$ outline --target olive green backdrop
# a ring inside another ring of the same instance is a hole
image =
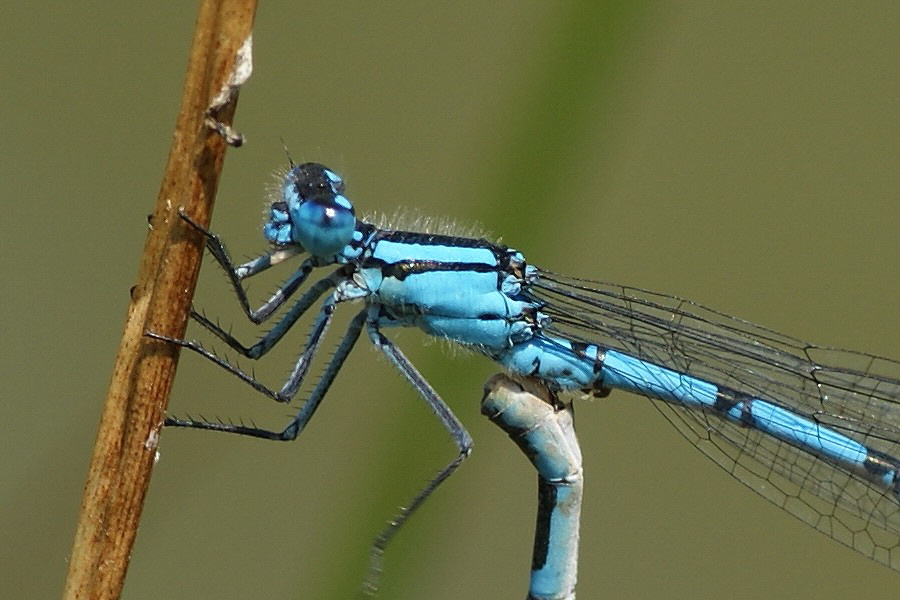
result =
[[[249,144],[229,153],[212,224],[240,258],[265,250],[259,230],[271,173],[285,165],[281,136],[296,159],[321,161],[341,171],[360,214],[407,208],[481,227],[547,268],[672,292],[819,343],[900,356],[897,302],[900,285],[900,5],[893,2],[742,3],[690,2],[606,7],[598,3],[460,2],[449,4],[261,1],[255,32],[255,74],[242,92],[236,122]],[[61,591],[91,445],[174,122],[196,9],[194,2],[89,3],[9,3],[0,11],[3,238],[0,482],[0,597],[57,598]],[[126,599],[349,598],[363,579],[370,540],[385,522],[455,452],[448,436],[414,393],[363,340],[302,439],[288,445],[189,431],[165,431],[124,594]],[[688,445],[643,398],[617,393],[577,409],[587,475],[579,592],[580,598],[884,598],[899,576],[788,517],[732,479]],[[523,598],[527,584],[535,502],[535,477],[522,455],[477,411],[482,383],[496,368],[483,358],[448,350],[410,330],[396,338],[457,412],[477,442],[473,456],[406,527],[387,553],[384,599]],[[194,356],[183,355],[170,410],[282,426],[288,414]],[[205,267],[196,303],[251,338],[223,277]],[[282,380],[303,340],[303,325],[257,372],[274,385]],[[259,300],[277,283],[273,278],[251,288]]]

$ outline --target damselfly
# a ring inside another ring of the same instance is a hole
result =
[[[258,258],[236,267],[219,238],[183,214],[185,222],[205,236],[207,249],[227,274],[247,317],[257,325],[271,318],[318,268],[327,273],[308,288],[257,342],[247,347],[201,313],[191,312],[194,319],[240,354],[256,360],[266,354],[304,314],[320,301],[307,342],[286,382],[276,392],[193,341],[148,334],[198,352],[275,401],[288,403],[297,395],[339,304],[354,300],[363,301],[308,398],[283,430],[273,431],[246,425],[167,417],[166,425],[214,430],[273,440],[292,440],[300,434],[316,410],[363,330],[428,404],[452,436],[459,454],[395,517],[373,545],[373,567],[365,586],[374,593],[385,545],[430,494],[457,469],[471,451],[473,441],[458,418],[383,330],[394,326],[414,327],[489,356],[514,376],[528,378],[532,391],[525,416],[510,416],[504,425],[515,430],[539,419],[541,389],[554,405],[557,393],[570,392],[602,396],[617,388],[648,396],[682,434],[727,471],[772,502],[840,542],[896,570],[900,570],[900,362],[865,353],[815,346],[679,298],[629,287],[564,276],[530,265],[519,251],[481,239],[385,229],[357,218],[339,175],[320,164],[292,165],[284,179],[281,198],[272,203],[264,232],[273,249]],[[574,548],[547,528],[536,537],[544,552],[533,567],[532,598],[565,598],[574,595]],[[241,282],[300,254],[306,258],[273,296],[253,311]],[[538,460],[550,455],[554,439],[575,440],[558,416],[524,443]],[[505,379],[488,389],[486,405],[508,398],[514,381]],[[577,527],[577,517],[552,510],[551,521],[563,529]]]

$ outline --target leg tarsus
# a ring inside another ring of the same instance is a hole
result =
[[[423,398],[451,435],[459,452],[456,458],[449,463],[403,508],[389,521],[388,525],[376,538],[371,546],[369,570],[363,585],[362,593],[368,597],[374,597],[377,592],[380,575],[383,570],[383,557],[385,548],[403,525],[441,484],[452,475],[471,453],[473,442],[469,434],[456,416],[409,360],[379,329],[376,321],[369,321],[369,335],[375,345],[384,352],[387,357]]]

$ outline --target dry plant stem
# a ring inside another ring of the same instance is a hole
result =
[[[207,106],[229,79],[239,47],[249,37],[255,12],[256,0],[202,0],[198,17],[173,143],[142,259],[136,285],[132,289],[125,329],[103,412],[86,483],[63,599],[115,599],[120,596],[155,456],[156,447],[176,367],[178,350],[143,336],[147,329],[182,338],[203,252],[203,242],[185,228],[176,214],[181,207],[200,223],[208,223],[226,147],[224,140],[203,124]],[[216,112],[216,118],[230,125],[236,104],[236,94]],[[135,228],[142,226],[141,212],[135,212]]]

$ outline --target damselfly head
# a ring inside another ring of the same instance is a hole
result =
[[[340,176],[325,166],[315,163],[304,163],[292,167],[284,177],[282,188],[282,197],[271,204],[269,218],[264,228],[264,234],[271,243],[280,246],[296,244],[302,246],[306,252],[319,257],[330,257],[338,253],[351,241],[356,225],[355,211],[350,201],[344,194],[344,183]]]

